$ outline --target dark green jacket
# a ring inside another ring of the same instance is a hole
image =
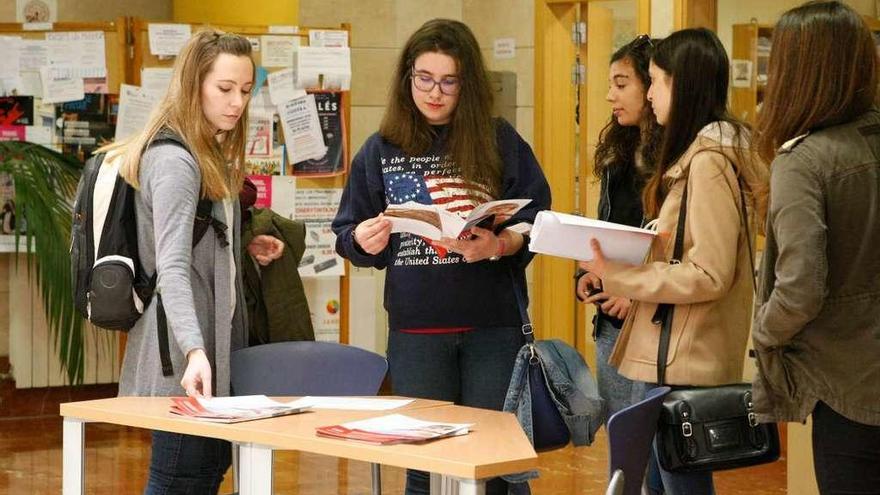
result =
[[[880,112],[873,110],[851,122],[825,128],[785,144],[772,164],[770,202],[766,244],[761,275],[760,304],[752,330],[759,370],[753,385],[754,405],[761,421],[804,421],[819,399],[846,418],[863,424],[880,425],[880,257],[876,252],[880,242]]]
[[[303,284],[298,272],[298,266],[305,249],[305,226],[303,222],[289,220],[268,209],[253,208],[251,218],[242,228],[242,266],[245,297],[249,316],[249,345],[254,345],[286,341],[315,340],[308,303],[305,296]],[[285,246],[282,256],[267,266],[260,266],[247,254],[246,248],[254,237],[261,234],[270,235],[283,241]]]

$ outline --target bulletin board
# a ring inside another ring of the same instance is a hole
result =
[[[127,67],[127,80],[129,84],[141,86],[142,68],[171,68],[174,63],[174,57],[161,57],[151,53],[149,37],[149,21],[135,18],[130,20],[131,60]],[[341,124],[344,144],[343,159],[346,172],[326,177],[312,177],[296,175],[296,190],[305,189],[324,191],[339,190],[345,185],[350,157],[350,124],[351,106],[350,91],[330,91],[341,108]],[[348,46],[351,46],[351,30],[348,24],[332,27],[308,27],[298,26],[295,32],[281,32],[269,26],[253,26],[213,24],[210,27],[255,39],[265,35],[295,36],[300,39],[299,46],[309,46],[309,31],[316,30],[346,31],[348,38]],[[346,344],[349,340],[349,302],[350,298],[349,279],[349,264],[343,260],[338,292],[339,298],[335,302],[310,300],[311,311],[314,313],[326,310],[338,312],[339,324],[339,341]],[[253,57],[258,67],[262,66],[263,50],[253,51]],[[206,25],[190,24],[191,32],[196,33]],[[308,93],[320,94],[329,92],[316,88],[310,88]],[[288,166],[281,177],[288,177],[292,173]],[[282,69],[275,67],[267,69],[271,72]],[[308,291],[308,281],[304,278]]]
[[[46,38],[46,33],[53,32],[70,32],[103,31],[105,40],[105,51],[109,92],[118,94],[120,84],[126,81],[127,69],[127,61],[126,56],[128,24],[127,18],[121,17],[115,21],[107,22],[59,22],[46,24],[47,30],[23,30],[23,24],[17,23],[0,23],[0,35],[9,36],[16,36],[27,39],[36,39],[41,40]]]

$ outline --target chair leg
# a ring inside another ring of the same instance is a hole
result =
[[[370,463],[371,470],[372,486],[372,495],[381,495],[382,490],[381,487],[381,465],[376,463]]]

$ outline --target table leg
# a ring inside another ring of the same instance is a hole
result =
[[[63,495],[82,495],[84,491],[84,421],[74,418],[64,417],[63,422],[63,487],[62,491]]]
[[[459,485],[458,495],[485,495],[485,491],[486,485],[485,480],[461,479],[457,481]]]
[[[243,443],[239,445],[240,485],[240,495],[271,495],[273,478],[273,448],[249,443]]]

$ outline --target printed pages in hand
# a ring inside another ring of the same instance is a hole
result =
[[[459,238],[473,227],[490,218],[498,217],[502,221],[513,215],[532,200],[526,199],[510,199],[487,202],[476,206],[464,220],[458,214],[448,211],[441,205],[426,205],[410,201],[405,203],[389,205],[384,213],[386,219],[390,221],[392,226],[391,233],[407,232],[419,235],[434,240],[438,240],[444,237],[449,238]]]
[[[656,232],[649,230],[567,214],[550,211],[540,211],[531,230],[530,251],[539,253],[585,261],[592,260],[593,254],[589,244],[591,239],[598,239],[604,256],[609,260],[637,265],[643,264]]]
[[[398,414],[394,414],[336,425],[317,427],[317,435],[382,445],[401,443],[415,443],[452,436],[466,435],[471,424],[444,423],[424,421]]]
[[[234,423],[300,413],[304,407],[296,407],[275,401],[263,395],[254,395],[252,396],[222,397],[209,399],[192,397],[172,397],[171,413],[195,420],[224,423]]]

